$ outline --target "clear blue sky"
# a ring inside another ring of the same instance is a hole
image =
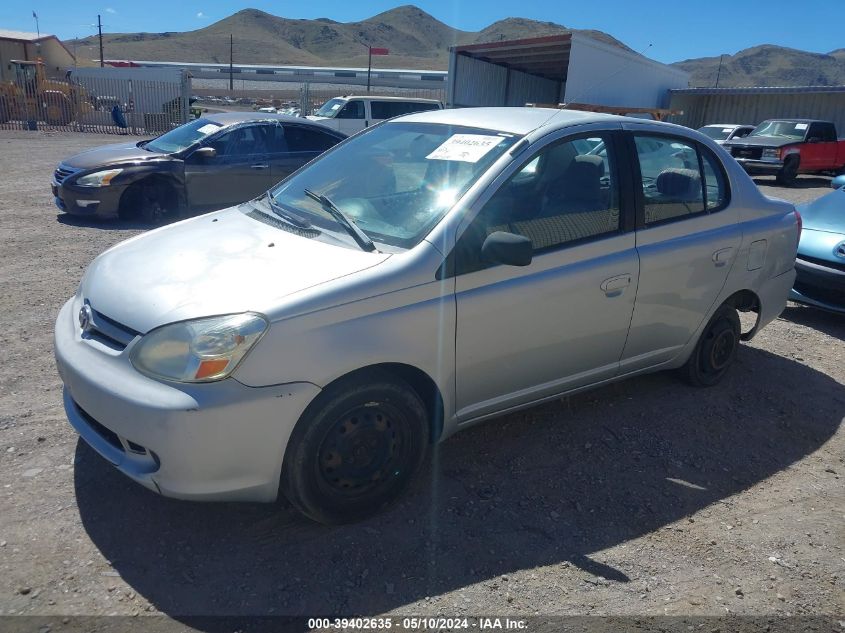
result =
[[[460,2],[456,0],[417,0],[415,4],[446,24],[465,30],[479,30],[499,19],[512,16],[555,22],[569,27],[598,29],[613,35],[637,51],[644,51],[648,56],[663,62],[671,62],[693,57],[715,56],[766,43],[824,53],[845,46],[845,39],[838,24],[841,15],[836,6],[841,1],[743,0],[686,0],[633,2],[629,0],[532,0]],[[0,10],[0,29],[35,31],[34,10],[39,14],[41,31],[55,34],[64,39],[96,33],[97,13],[102,15],[105,32],[180,31],[200,28],[244,8],[251,7],[284,17],[297,18],[327,17],[342,22],[361,20],[399,5],[401,1],[374,0],[359,2],[347,0],[327,0],[287,2],[217,0],[201,2],[193,0],[106,0],[102,2],[55,0],[40,0],[30,3],[13,0],[2,0]]]

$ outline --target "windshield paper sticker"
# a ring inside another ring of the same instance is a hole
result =
[[[808,126],[808,124],[804,123],[799,123],[795,124],[795,129],[798,130],[806,130]]]
[[[202,134],[209,134],[219,129],[220,126],[213,124],[206,124],[196,130]]]
[[[430,160],[446,160],[476,163],[501,142],[502,138],[498,136],[467,134],[454,134],[430,154],[426,158]]]

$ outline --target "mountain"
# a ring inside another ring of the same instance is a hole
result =
[[[694,87],[713,87],[718,73],[720,87],[759,86],[822,86],[845,85],[845,49],[839,49],[826,54],[821,54],[766,44],[743,50],[734,55],[724,55],[721,59],[721,71],[719,71],[720,57],[708,57],[681,61],[672,65],[691,73],[690,85]]]
[[[229,59],[229,35],[233,38],[235,63],[360,67],[367,65],[367,45],[388,48],[391,55],[378,58],[378,67],[435,69],[444,70],[448,67],[448,48],[454,45],[523,38],[572,32],[580,32],[620,47],[627,48],[615,38],[599,31],[577,31],[554,23],[515,18],[501,20],[478,32],[468,32],[452,28],[415,6],[404,5],[358,22],[342,23],[326,18],[311,20],[287,19],[255,9],[245,9],[201,29],[185,32],[141,33],[112,33],[103,35],[105,58],[112,59],[227,63]],[[93,59],[99,56],[97,37],[67,41],[81,59]]]

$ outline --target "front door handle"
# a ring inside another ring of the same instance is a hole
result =
[[[717,267],[721,267],[730,261],[733,251],[733,247],[728,247],[715,251],[712,256],[712,260]]]
[[[621,294],[624,289],[630,285],[632,279],[630,274],[624,274],[612,277],[603,281],[600,285],[601,290],[605,292],[609,296],[615,296]]]
[[[269,164],[265,163],[260,163],[251,165],[252,170],[253,169],[267,169],[269,168]]]

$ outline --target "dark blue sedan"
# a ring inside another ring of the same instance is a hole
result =
[[[812,202],[798,207],[803,220],[803,226],[795,265],[797,275],[790,299],[797,302],[831,311],[845,314],[845,188],[839,188]]]

